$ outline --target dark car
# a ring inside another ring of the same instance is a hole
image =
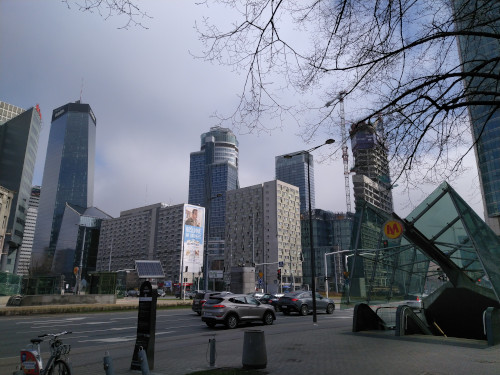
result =
[[[202,308],[205,303],[211,296],[219,294],[230,294],[230,292],[210,291],[199,291],[193,298],[192,310],[198,314],[199,315],[201,315]]]
[[[268,304],[272,306],[275,310],[276,311],[281,311],[278,305],[278,302],[281,295],[280,296],[267,293],[265,293],[262,297],[258,298],[259,301],[264,304]]]
[[[313,308],[312,291],[297,291],[295,292],[288,293],[279,299],[278,305],[284,315],[288,315],[292,312],[297,312],[301,315],[305,316],[312,312]],[[325,312],[328,314],[332,314],[335,309],[334,301],[328,298],[322,296],[318,293],[316,293],[316,312]]]
[[[133,289],[128,291],[125,294],[126,297],[138,297],[140,293],[138,290]]]
[[[236,328],[239,323],[257,321],[261,322],[265,325],[271,325],[276,318],[274,311],[271,306],[261,303],[252,296],[244,294],[234,294],[222,295],[218,294],[213,296],[207,300],[202,309],[202,321],[206,323],[208,327],[213,327],[217,324],[224,324],[228,329]]]

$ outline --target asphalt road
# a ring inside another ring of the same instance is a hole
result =
[[[64,342],[71,345],[72,349],[70,356],[75,374],[95,373],[96,369],[102,370],[102,361],[105,351],[109,351],[113,358],[114,363],[121,363],[122,367],[129,367],[135,343],[137,326],[137,311],[76,314],[43,315],[22,317],[1,317],[0,322],[0,330],[3,338],[0,342],[0,374],[11,374],[19,360],[19,351],[28,345],[30,339],[44,333],[54,333],[62,331],[72,331],[71,335],[64,336]],[[264,330],[266,335],[271,335],[294,331],[299,335],[304,334],[304,330],[312,325],[312,316],[303,317],[295,314],[287,316],[277,312],[277,319],[272,326],[265,326],[259,323],[243,325],[233,330],[229,330],[222,326],[210,329],[202,322],[200,317],[189,309],[158,310],[156,320],[155,355],[166,355],[182,346],[188,355],[191,349],[201,345],[205,346],[210,337],[216,336],[218,340],[234,340],[241,337],[241,331],[250,328]],[[347,328],[352,324],[352,310],[336,310],[332,315],[318,314],[318,324],[330,327]],[[42,343],[43,358],[48,358],[48,344]],[[206,364],[206,358],[199,358],[200,363]]]

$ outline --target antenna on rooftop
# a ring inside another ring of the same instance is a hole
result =
[[[82,76],[81,85],[80,96],[79,101],[81,104],[82,98],[83,89],[84,83],[84,79]]]

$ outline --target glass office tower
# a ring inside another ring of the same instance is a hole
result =
[[[53,112],[42,183],[42,187],[32,254],[32,268],[35,273],[40,274],[49,273],[52,266],[52,261],[58,239],[64,211],[67,203],[83,207],[93,207],[94,172],[96,129],[96,119],[89,105],[77,102],[58,107]]]
[[[190,171],[188,203],[205,207],[207,211],[207,233],[208,239],[207,244],[210,264],[209,269],[214,270],[223,270],[225,227],[225,217],[226,199],[225,192],[231,190],[239,188],[238,171],[238,142],[236,137],[230,129],[219,127],[211,127],[210,131],[201,135],[201,150],[190,154]]]
[[[307,161],[309,155],[310,161],[309,171],[311,192],[311,209],[314,210],[315,206],[315,195],[314,172],[314,159],[312,154],[301,154],[286,158],[283,155],[275,157],[275,178],[279,180],[298,187],[300,196],[300,213],[309,213],[309,197],[308,174],[308,165]]]
[[[500,236],[500,112],[498,105],[500,66],[500,41],[497,37],[500,30],[500,3],[495,1],[477,0],[453,0],[456,27],[466,33],[471,30],[476,35],[462,35],[458,37],[458,43],[463,72],[479,71],[475,78],[465,78],[465,89],[469,103],[478,103],[468,107],[475,147],[476,159],[479,171],[485,216],[485,221],[496,234]]]
[[[31,193],[32,182],[41,126],[41,115],[38,105],[25,111],[17,107],[0,102],[0,111],[1,115],[0,124],[0,186],[14,192],[7,228],[7,233],[2,251],[1,269],[16,274],[22,240],[25,227],[28,204]],[[5,123],[1,122],[7,119]]]

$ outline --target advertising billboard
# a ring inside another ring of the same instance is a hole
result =
[[[183,245],[182,268],[182,272],[195,273],[201,272],[203,264],[204,234],[205,222],[205,208],[199,206],[184,204],[183,231]]]

